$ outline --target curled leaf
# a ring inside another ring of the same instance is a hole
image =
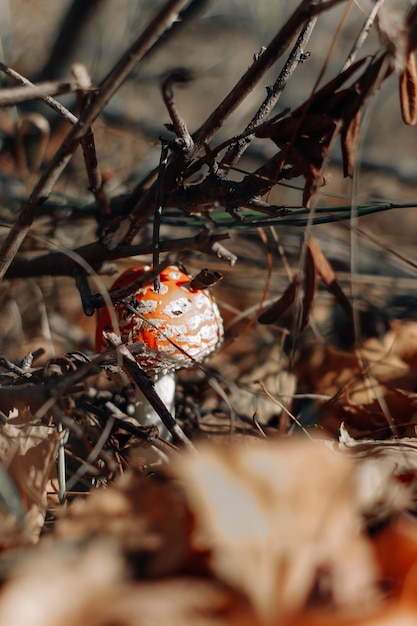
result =
[[[341,138],[341,142],[343,161],[344,177],[353,177],[360,132],[361,111],[359,110],[346,126],[342,129]]]
[[[339,304],[345,311],[350,318],[352,317],[352,306],[337,280],[336,275],[330,263],[321,249],[317,240],[312,236],[309,241],[308,248],[312,258],[317,273],[323,281],[327,289],[334,297]]]
[[[258,322],[262,324],[271,324],[276,323],[279,319],[289,308],[291,306],[295,299],[298,287],[298,279],[295,275],[294,277],[279,299],[268,308],[258,317]]]
[[[405,68],[400,77],[400,96],[401,112],[404,123],[408,125],[415,125],[417,122],[417,73],[414,53],[412,51],[408,56]]]

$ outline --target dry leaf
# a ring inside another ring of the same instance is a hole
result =
[[[353,316],[352,305],[344,293],[337,280],[336,275],[330,263],[324,254],[318,242],[314,237],[310,237],[308,245],[314,264],[317,273],[323,281],[327,289],[334,296],[336,300],[345,311],[350,319]]]
[[[113,585],[123,578],[123,564],[115,547],[111,542],[96,542],[82,548],[68,542],[45,546],[26,556],[3,587],[0,599],[0,624],[10,626],[63,626],[73,623],[71,617],[75,613],[84,605],[91,596],[97,597],[100,592],[102,598],[112,589]]]
[[[415,125],[417,122],[417,71],[414,51],[408,55],[404,71],[401,73],[399,86],[400,92],[400,96],[401,112],[404,123],[408,125]]]
[[[262,313],[258,318],[258,322],[262,324],[269,324],[278,323],[280,318],[290,307],[294,302],[299,284],[297,276],[294,276],[292,280],[287,287],[279,299]]]
[[[125,553],[135,555],[138,571],[143,575],[168,575],[181,569],[189,554],[189,518],[182,493],[173,485],[147,480],[141,474],[127,473],[114,483],[111,488],[94,492],[85,500],[77,499],[56,525],[55,535],[60,538],[78,540],[101,536],[115,541]]]
[[[259,615],[267,618],[302,610],[314,588],[320,588],[320,576],[325,575],[328,591],[336,606],[355,607],[366,604],[371,598],[376,573],[372,553],[366,540],[359,532],[360,521],[357,515],[352,467],[343,455],[330,452],[318,442],[288,440],[283,443],[233,446],[228,449],[202,448],[199,454],[178,459],[173,472],[181,479],[194,519],[194,529],[191,537],[194,550],[208,552],[210,566],[216,577],[249,598]]]
[[[389,584],[390,591],[395,593],[398,596],[403,593],[404,587],[411,570],[416,569],[417,561],[417,523],[415,519],[406,515],[402,515],[384,527],[380,531],[375,534],[374,541],[377,556],[381,570],[381,574],[385,582]]]
[[[359,132],[355,125],[359,122],[358,113],[368,97],[374,90],[385,62],[384,54],[372,60],[352,86],[341,89],[344,83],[365,63],[365,58],[354,63],[311,96],[305,103],[285,118],[277,117],[259,126],[254,134],[258,137],[268,137],[281,149],[285,164],[285,170],[280,169],[281,178],[290,179],[302,175],[305,179],[303,194],[303,206],[308,206],[312,196],[323,180],[322,173],[330,146],[335,137],[342,131],[346,133]],[[349,164],[344,164],[345,171],[349,171]],[[354,147],[352,143],[350,156],[352,156]]]
[[[20,501],[20,512],[17,516],[17,522],[21,522],[21,540],[24,544],[27,540],[36,541],[43,526],[47,505],[47,485],[55,473],[55,462],[58,446],[58,436],[55,428],[37,424],[28,410],[11,413],[8,423],[0,424],[0,433],[1,465],[15,489]],[[8,491],[8,496],[4,492],[7,483],[3,480],[1,494],[7,508],[12,492]],[[10,504],[8,510],[16,515],[16,504],[10,511]]]
[[[386,334],[384,338],[384,344],[387,350],[391,354],[403,360],[413,371],[417,371],[417,323],[414,321],[407,321],[393,320],[390,325],[390,329]]]
[[[417,438],[403,438],[380,441],[373,439],[353,439],[348,433],[344,424],[342,424],[339,444],[330,441],[327,445],[345,451],[355,462],[357,481],[358,506],[367,520],[380,522],[412,507],[417,485]]]
[[[104,598],[102,594],[92,595],[81,610],[72,615],[72,619],[59,626],[108,626],[112,625],[137,626],[258,626],[245,603],[223,587],[210,581],[193,578],[179,578],[151,582],[133,583],[115,586],[107,591]]]

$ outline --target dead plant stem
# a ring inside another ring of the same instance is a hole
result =
[[[317,21],[317,15],[309,20],[303,27],[297,40],[286,62],[273,86],[269,88],[267,96],[254,116],[249,123],[244,132],[245,137],[239,139],[236,143],[231,145],[222,160],[220,167],[225,165],[232,167],[241,157],[255,136],[247,133],[253,130],[266,119],[278,101],[285,87],[299,65],[303,60],[302,56],[304,48],[309,39]]]
[[[339,4],[343,0],[330,0],[320,3],[316,3],[311,0],[303,0],[285,24],[262,53],[256,57],[253,63],[223,100],[197,131],[193,134],[194,148],[181,158],[173,156],[167,168],[167,184],[176,182],[180,174],[187,178],[187,168],[203,145],[209,141],[218,131],[231,114],[251,92],[255,86],[270,67],[276,62],[289,46],[296,32],[308,21],[325,10]],[[155,206],[156,183],[154,182],[147,192],[143,195],[132,209],[128,217],[114,222],[110,227],[109,232],[104,241],[105,245],[113,249],[118,246],[121,242],[130,243],[149,218]]]
[[[52,97],[47,95],[43,95],[40,99],[44,102],[52,109],[60,115],[67,121],[71,124],[77,123],[78,119],[76,116],[60,103]],[[17,72],[13,69],[1,62],[0,63],[0,70],[10,77],[14,80],[22,85],[29,86],[34,86],[32,82]]]

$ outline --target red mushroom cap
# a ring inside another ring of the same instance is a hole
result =
[[[216,303],[210,292],[192,289],[190,285],[191,277],[176,266],[169,266],[160,273],[160,289],[157,293],[152,282],[143,286],[134,293],[129,300],[138,313],[135,313],[122,302],[115,304],[114,308],[119,324],[122,342],[127,343],[143,342],[143,348],[135,357],[140,366],[150,374],[156,374],[167,370],[191,366],[194,361],[200,361],[213,352],[223,337],[223,323]],[[103,308],[99,310],[96,333],[96,348],[98,352],[109,349],[104,336],[105,331],[113,330],[108,309]],[[149,267],[137,267],[125,271],[112,286],[111,291],[123,287],[138,279]]]

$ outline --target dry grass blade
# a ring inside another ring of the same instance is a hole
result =
[[[300,326],[300,331],[304,330],[308,324],[314,301],[317,285],[315,259],[308,244],[306,250],[304,267],[303,288],[303,298],[301,315]]]

